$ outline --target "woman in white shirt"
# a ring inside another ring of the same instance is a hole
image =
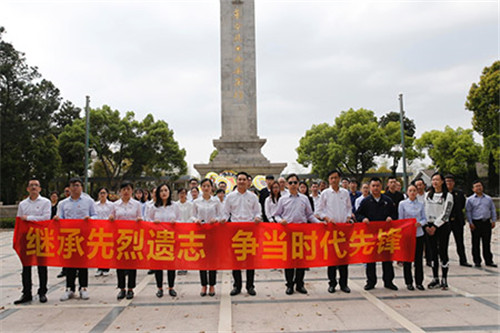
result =
[[[178,195],[179,199],[177,202],[177,204],[179,208],[181,216],[178,222],[192,222],[193,220],[193,201],[188,200],[187,197],[187,190],[184,188],[180,188],[178,191]],[[178,270],[177,274],[180,275],[185,275],[187,274],[187,270]]]
[[[124,181],[120,186],[120,195],[121,199],[113,203],[112,210],[109,217],[109,221],[120,220],[129,220],[142,221],[142,208],[141,203],[136,200],[132,199],[133,185],[130,181]],[[136,282],[137,270],[133,269],[117,269],[118,288],[120,289],[117,299],[120,300],[124,298],[131,299],[135,296],[133,290],[135,288]],[[125,292],[125,283],[128,275],[127,292]]]
[[[440,173],[436,172],[431,177],[432,186],[425,196],[425,209],[427,221],[426,231],[429,235],[429,240],[431,247],[431,253],[433,260],[433,280],[429,283],[428,288],[433,289],[440,288],[444,290],[448,289],[447,279],[448,267],[449,263],[448,252],[449,239],[451,231],[451,227],[449,219],[453,205],[453,198],[452,194],[448,192],[446,185],[444,185],[444,178]],[[439,266],[438,255],[441,262],[442,280],[439,284]]]
[[[154,205],[148,209],[148,213],[147,220],[156,223],[164,223],[168,222],[173,223],[180,221],[180,211],[177,203],[173,202],[171,198],[171,191],[169,186],[165,183],[157,187],[155,195],[157,197]],[[163,270],[155,270],[155,278],[158,290],[156,296],[160,298],[163,296]],[[175,289],[174,291],[175,275],[175,270],[168,270],[167,272],[169,291],[169,295],[173,297],[177,296]]]
[[[206,178],[201,181],[202,196],[195,200],[193,214],[194,222],[199,224],[206,223],[215,223],[222,219],[222,206],[219,199],[212,195],[213,188],[213,184],[211,180]],[[209,290],[208,292],[209,296],[215,296],[216,272],[215,270],[206,271],[201,269],[200,273],[200,277],[202,288],[200,294],[203,297],[207,295],[207,281],[208,279]]]
[[[281,196],[280,186],[278,182],[274,181],[272,185],[271,186],[271,191],[270,195],[266,198],[264,205],[265,209],[265,213],[268,218],[270,222],[276,222],[274,218],[274,215],[276,211],[278,204],[279,199]]]
[[[112,211],[113,207],[113,203],[108,200],[109,190],[105,187],[101,187],[98,192],[98,201],[96,201],[95,209],[97,214],[96,219],[108,219]],[[101,276],[105,276],[109,275],[109,268],[98,268],[95,274],[96,277]]]

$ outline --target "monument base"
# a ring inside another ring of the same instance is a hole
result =
[[[236,172],[244,171],[253,176],[260,175],[273,175],[277,178],[283,170],[287,165],[287,163],[271,163],[258,165],[256,164],[253,165],[249,164],[216,163],[211,162],[207,164],[195,164],[194,167],[197,170],[201,177],[204,177],[208,172],[212,172],[219,173],[226,170],[232,170]]]

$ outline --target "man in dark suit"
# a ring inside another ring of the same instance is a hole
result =
[[[274,181],[274,176],[272,175],[267,175],[266,177],[266,181],[267,187],[262,189],[260,192],[259,199],[260,205],[261,205],[263,221],[265,222],[269,222],[268,218],[265,214],[265,202],[266,198],[270,195],[271,189],[271,187]]]

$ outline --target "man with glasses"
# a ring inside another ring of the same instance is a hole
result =
[[[283,225],[290,223],[302,223],[313,222],[317,223],[320,221],[315,217],[308,197],[298,192],[299,177],[293,173],[287,176],[288,188],[289,192],[282,196],[278,202],[277,210],[274,215],[275,220]],[[307,294],[307,291],[304,286],[305,268],[285,268],[286,287],[286,294],[290,295],[294,293],[294,284],[296,287],[296,291],[303,294]]]
[[[75,177],[70,179],[70,188],[71,196],[59,202],[58,213],[54,218],[55,222],[61,219],[82,219],[86,221],[91,218],[96,216],[95,203],[88,195],[84,196],[82,192],[83,188],[81,178]],[[65,301],[76,296],[74,294],[76,290],[75,284],[77,273],[78,276],[80,287],[79,291],[81,299],[85,300],[89,299],[88,288],[88,268],[66,268],[66,292],[61,296],[60,301]]]
[[[17,217],[24,221],[41,221],[50,220],[51,210],[51,203],[49,199],[43,197],[39,194],[41,190],[39,179],[31,178],[26,189],[29,193],[29,197],[19,203]],[[22,275],[22,281],[23,287],[21,299],[14,301],[14,304],[20,304],[32,301],[32,273],[31,266],[23,266]],[[47,293],[47,266],[38,266],[39,286],[38,293],[40,302],[43,303],[47,302],[46,292]]]

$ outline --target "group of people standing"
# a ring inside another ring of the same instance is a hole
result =
[[[70,179],[66,198],[57,203],[57,194],[51,193],[51,200],[42,197],[40,183],[38,179],[30,179],[27,189],[29,196],[19,204],[17,216],[26,221],[35,221],[67,219],[96,219],[149,221],[153,223],[178,222],[182,223],[271,222],[284,224],[293,223],[346,223],[378,221],[388,221],[407,218],[415,218],[417,222],[415,263],[404,263],[404,280],[409,290],[414,290],[411,266],[415,265],[415,283],[417,289],[423,290],[423,249],[432,263],[433,277],[427,288],[448,288],[447,276],[449,263],[448,254],[449,235],[453,229],[461,265],[468,266],[463,245],[463,211],[464,205],[473,237],[473,257],[476,268],[481,266],[479,243],[483,243],[483,256],[487,266],[496,267],[490,250],[491,230],[495,226],[496,212],[491,197],[484,194],[480,180],[473,183],[474,194],[465,200],[463,193],[450,187],[453,177],[435,173],[432,177],[432,187],[425,193],[425,183],[419,178],[408,187],[406,199],[397,189],[397,180],[391,176],[386,192],[382,193],[382,181],[375,177],[362,186],[362,192],[357,192],[357,182],[349,181],[345,184],[340,171],[334,170],[328,174],[329,188],[324,182],[311,184],[311,195],[307,184],[294,174],[274,180],[273,176],[266,176],[267,186],[258,193],[251,191],[251,176],[244,172],[236,174],[236,185],[233,191],[226,195],[226,183],[220,183],[217,190],[211,180],[207,178],[198,183],[196,179],[190,179],[191,190],[178,189],[178,201],[172,201],[172,189],[165,182],[151,191],[151,200],[134,196],[134,184],[125,180],[120,186],[120,199],[114,202],[108,201],[109,191],[105,188],[99,189],[97,202],[84,193],[81,178]],[[79,297],[84,300],[89,299],[88,284],[88,268],[65,268],[59,276],[66,276],[66,290],[59,300],[65,301],[76,297],[76,277],[79,281]],[[137,269],[117,269],[118,300],[125,298],[132,299],[136,285]],[[328,267],[327,272],[329,283],[328,292],[334,293],[338,284],[343,292],[349,293],[348,280],[348,265]],[[306,268],[285,268],[286,294],[291,295],[295,291],[306,294],[304,280]],[[201,287],[200,296],[214,296],[217,271],[199,271]],[[21,298],[13,303],[21,304],[32,300],[31,266],[24,266],[22,273],[23,289]],[[394,272],[392,262],[382,262],[384,287],[393,290],[399,289],[393,284]],[[47,301],[47,267],[39,266],[39,300],[43,303]],[[374,289],[377,281],[376,263],[366,263],[367,282],[364,290]],[[230,296],[240,295],[243,286],[241,270],[232,270],[234,281]],[[246,270],[246,288],[248,295],[255,296],[254,270]],[[177,293],[174,288],[176,270],[167,270],[168,294],[175,297]],[[156,297],[163,297],[163,270],[154,270],[157,288]],[[99,268],[95,276],[108,274],[109,268]],[[439,278],[439,259],[441,263],[441,282]],[[340,278],[337,283],[337,270]]]

